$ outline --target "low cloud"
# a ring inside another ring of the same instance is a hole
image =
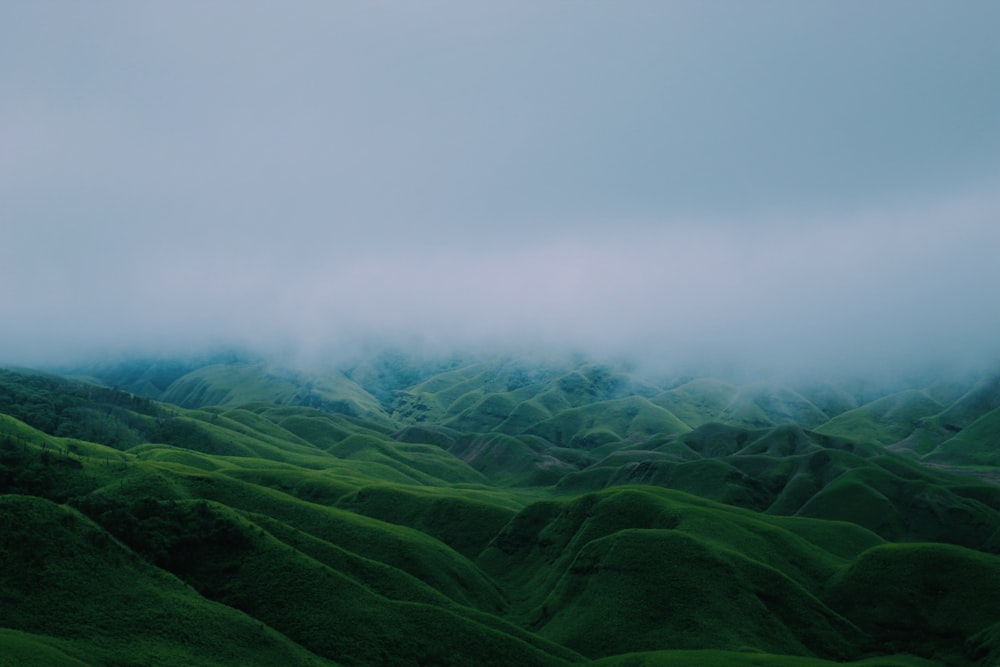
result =
[[[1000,328],[995,292],[1000,273],[991,250],[1000,246],[996,202],[948,206],[932,212],[899,212],[835,221],[665,225],[658,229],[606,226],[607,230],[483,246],[461,243],[373,243],[342,248],[317,237],[322,249],[310,248],[300,254],[262,247],[225,252],[223,248],[180,244],[143,251],[133,242],[100,256],[112,266],[83,257],[64,263],[6,263],[1,279],[20,288],[8,294],[5,309],[14,325],[5,328],[1,343],[10,360],[48,361],[87,353],[184,351],[229,344],[320,361],[380,344],[435,350],[578,351],[668,366],[692,362],[743,363],[761,368],[862,367],[885,363],[989,362],[1000,351],[995,334]]]
[[[710,4],[696,2],[454,4],[443,0],[409,7],[304,2],[291,11],[262,2],[52,8],[41,2],[3,8],[0,51],[11,64],[0,76],[0,313],[0,361],[49,365],[97,354],[183,353],[232,344],[302,359],[340,358],[384,343],[438,350],[574,350],[668,366],[695,361],[792,368],[949,360],[973,364],[997,354],[996,266],[1000,124],[996,3],[969,1],[958,8],[931,2]]]

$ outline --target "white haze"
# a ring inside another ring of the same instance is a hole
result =
[[[311,363],[391,344],[428,350],[573,351],[669,366],[708,362],[766,369],[856,369],[942,362],[969,367],[992,363],[1000,352],[1000,45],[993,34],[1000,17],[996,2],[735,2],[290,3],[10,3],[0,11],[0,205],[0,362],[49,365],[100,355],[177,354],[234,345]]]

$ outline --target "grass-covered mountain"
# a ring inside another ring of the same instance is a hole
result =
[[[581,361],[425,359],[390,353],[345,366],[293,370],[252,358],[134,361],[44,372],[10,368],[0,375],[0,665],[278,664],[409,665],[995,665],[1000,659],[1000,488],[997,484],[1000,375],[945,382],[933,377],[902,383],[737,381],[707,377],[645,378],[624,368]]]

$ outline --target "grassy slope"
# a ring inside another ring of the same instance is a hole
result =
[[[56,438],[0,416],[0,490],[70,501],[131,547],[106,539],[152,572],[168,570],[195,587],[194,600],[223,602],[278,630],[314,653],[357,664],[432,661],[463,663],[486,654],[534,665],[579,661],[573,650],[625,664],[691,659],[690,664],[753,663],[775,653],[860,660],[863,651],[907,651],[960,664],[1000,657],[1000,624],[985,621],[995,610],[984,606],[959,628],[925,611],[907,626],[912,634],[927,626],[924,642],[906,642],[892,635],[892,603],[867,611],[853,605],[857,583],[881,567],[917,572],[911,552],[879,552],[883,539],[939,540],[1000,552],[996,488],[930,471],[880,448],[929,413],[942,415],[941,392],[899,394],[851,407],[852,397],[838,390],[783,392],[697,380],[663,393],[602,367],[523,369],[512,363],[485,363],[422,376],[394,368],[365,372],[366,388],[320,396],[308,377],[267,378],[214,369],[203,391],[224,390],[228,407],[183,410],[146,405],[116,394],[77,394],[78,403],[47,406],[38,382],[16,397],[32,417],[66,425],[81,406],[96,434],[151,432],[162,443],[110,448],[75,438]],[[52,635],[51,628],[4,624],[0,640],[35,659],[102,661],[91,642]],[[638,482],[677,488],[770,514],[761,514],[654,487],[627,487]],[[931,562],[959,562],[992,578],[993,564],[954,554]],[[968,445],[988,451],[989,419],[966,433]],[[819,413],[836,416],[819,433],[780,421],[817,422]],[[398,399],[399,414],[412,426],[395,433],[386,402]],[[283,405],[257,400],[284,382],[298,394],[275,394]],[[524,483],[555,486],[564,497],[546,498],[546,490],[510,488]],[[138,644],[137,663],[159,654],[156,643]],[[681,647],[738,650],[742,653],[661,651]],[[421,378],[397,394],[403,377]],[[905,655],[888,664],[919,664]],[[788,664],[808,664],[809,657],[787,658]],[[441,427],[435,420],[480,431]],[[172,553],[201,554],[179,561]],[[983,403],[958,392],[968,405]]]
[[[626,441],[646,441],[654,436],[673,435],[687,432],[690,428],[670,412],[642,397],[635,396],[626,398],[603,401],[561,411],[558,415],[536,424],[528,431],[532,434],[539,436],[556,445],[576,449],[592,449],[605,444]]]
[[[504,604],[494,585],[461,556],[421,532],[296,499],[271,489],[231,479],[224,473],[236,467],[234,460],[218,461],[211,472],[182,464],[142,461],[125,454],[126,467],[109,466],[105,476],[74,488],[85,494],[75,502],[147,560],[177,575],[205,596],[246,612],[318,653],[354,664],[408,664],[409,660],[438,658],[444,664],[465,664],[475,655],[511,656],[524,664],[556,664],[577,658],[571,653],[475,609],[481,608],[496,614]],[[276,533],[298,536],[297,544],[311,543],[312,550],[339,554],[334,568],[285,543],[251,521],[256,515]],[[459,508],[470,505],[473,492],[456,490],[453,494]],[[138,642],[135,655],[160,655],[160,649]],[[71,469],[80,477],[88,477],[94,464]],[[207,504],[193,498],[220,497],[229,504]],[[30,631],[32,626],[5,620],[4,625]],[[264,662],[295,664],[294,660],[262,658]],[[23,436],[46,437],[22,426]],[[24,599],[15,599],[9,608],[22,610]],[[483,517],[482,513],[468,515],[473,524]],[[339,600],[338,615],[330,605],[330,600]],[[194,660],[183,652],[177,663]],[[208,455],[196,455],[199,462],[215,458]],[[39,522],[31,519],[20,522],[26,527]],[[17,445],[42,451],[42,445],[21,445]],[[97,540],[113,542],[105,532]],[[245,514],[233,514],[233,508],[243,508]],[[54,454],[49,466],[59,466]],[[50,621],[62,628],[62,618]],[[21,544],[18,534],[9,543]]]
[[[941,541],[989,551],[1000,551],[1000,499],[994,486],[948,476],[883,449],[876,444],[861,444],[804,430],[792,425],[752,431],[720,424],[705,424],[652,450],[620,450],[583,469],[563,475],[556,488],[565,493],[580,493],[629,484],[643,484],[677,489],[722,502],[776,515],[797,515],[857,523],[889,539]]]
[[[1000,407],[988,412],[969,424],[956,435],[943,442],[925,456],[926,461],[978,466],[1000,466]]]
[[[740,389],[722,412],[719,421],[748,428],[762,428],[779,424],[794,423],[809,429],[825,423],[830,418],[806,398],[794,391],[771,383],[758,383]]]
[[[391,423],[378,400],[340,372],[331,371],[304,378],[294,371],[282,369],[272,369],[261,363],[243,362],[244,363],[210,365],[194,370],[175,380],[160,396],[163,401],[190,408],[211,405],[237,406],[260,401],[281,405],[300,405],[308,407],[319,407],[331,412],[341,413],[386,425]]]
[[[42,635],[37,635],[7,628],[0,628],[0,667],[88,667],[88,663],[82,661],[69,655],[58,647],[65,642],[55,638]],[[67,641],[65,648],[70,651],[74,650]],[[78,647],[76,651],[82,650]],[[85,648],[81,651],[86,652]]]
[[[671,650],[640,653],[629,653],[597,660],[590,663],[595,667],[938,667],[940,663],[905,655],[871,658],[858,661],[844,662],[837,662],[814,658],[763,653],[754,651],[742,652],[715,650]]]
[[[748,645],[791,654],[811,651],[845,658],[853,630],[811,594],[845,562],[844,554],[828,550],[829,543],[852,544],[857,551],[881,542],[876,536],[851,526],[774,517],[769,518],[672,491],[638,487],[610,490],[565,501],[549,501],[528,506],[504,530],[479,559],[485,569],[510,589],[517,613],[539,632],[593,657],[631,650],[683,645],[737,649]]]
[[[201,501],[146,502],[132,508],[142,519],[138,522],[105,520],[136,550],[185,581],[205,597],[239,609],[273,627],[316,654],[354,665],[406,665],[422,660],[435,660],[443,664],[468,664],[476,655],[493,662],[506,655],[519,664],[558,664],[562,659],[545,650],[543,641],[531,643],[495,627],[478,622],[474,612],[464,612],[463,606],[434,599],[391,599],[371,589],[358,579],[290,546],[248,518],[224,505]],[[570,655],[567,651],[551,646],[556,653]]]
[[[691,381],[680,386],[656,395],[650,399],[654,403],[670,411],[692,428],[698,427],[706,423],[719,421],[726,407],[732,402],[739,390],[735,387],[722,381],[704,378]]]
[[[1000,557],[943,544],[886,544],[873,548],[863,554],[834,580],[827,595],[829,603],[867,632],[875,645],[922,655],[932,655],[956,662],[973,657],[987,657],[989,649],[985,644],[991,631],[994,635],[1000,621]],[[942,655],[941,646],[952,648]]]
[[[32,634],[30,646],[24,634],[5,634],[4,642],[16,640],[16,650],[42,662],[57,653],[62,656],[92,663],[136,664],[153,660],[165,665],[298,664],[328,664],[253,618],[230,607],[205,600],[180,581],[149,564],[111,538],[107,532],[73,510],[34,496],[0,495],[0,560],[5,564],[0,570],[0,626]]]
[[[908,390],[878,399],[860,407],[841,414],[816,429],[820,433],[863,442],[877,442],[887,446],[902,440],[912,433],[922,419],[939,413],[944,407],[924,392],[916,390]]]

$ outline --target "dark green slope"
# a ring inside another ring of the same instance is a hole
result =
[[[833,581],[826,595],[829,604],[866,631],[873,647],[913,653],[957,663],[966,661],[993,666],[1000,657],[1000,648],[996,641],[1000,627],[1000,558],[949,545],[937,544],[888,544],[876,547],[864,553]]]
[[[792,515],[853,522],[892,540],[939,541],[1000,553],[1000,487],[960,478],[920,464],[871,443],[859,443],[814,432],[790,425],[754,430],[709,423],[668,441],[652,450],[620,450],[577,471],[566,473],[555,487],[562,493],[580,493],[623,485],[642,484],[676,489],[728,504],[778,515]],[[985,435],[979,443],[991,441]]]
[[[87,663],[72,657],[54,645],[60,644],[62,640],[0,627],[0,667],[89,667]]]
[[[586,543],[543,605],[539,634],[593,656],[666,647],[685,648],[714,647],[798,654],[818,654],[842,658],[853,654],[854,630],[801,587],[774,569],[736,554],[722,552],[710,544],[675,530],[626,529]]]
[[[139,501],[124,514],[119,507],[109,507],[100,514],[101,520],[134,550],[192,586],[203,596],[240,610],[274,628],[315,654],[353,665],[407,665],[429,660],[439,664],[462,665],[482,659],[494,663],[506,658],[525,665],[558,664],[573,654],[540,640],[526,641],[515,627],[504,633],[504,625],[494,619],[487,625],[476,620],[478,613],[426,593],[422,601],[412,592],[421,588],[414,581],[407,587],[409,599],[391,599],[375,591],[355,576],[363,572],[355,566],[354,577],[289,545],[229,506],[201,501]],[[416,550],[411,546],[399,549],[401,554],[413,554]],[[391,592],[400,592],[400,579]]]
[[[279,664],[330,659],[347,664],[562,664],[600,658],[600,664],[754,664],[825,665],[832,659],[859,665],[993,665],[1000,656],[1000,621],[990,603],[969,601],[977,579],[996,581],[995,562],[1000,549],[1000,486],[944,470],[957,464],[979,464],[982,477],[991,475],[997,424],[989,381],[971,388],[924,379],[905,392],[864,385],[733,384],[704,379],[646,384],[625,370],[566,360],[532,365],[516,359],[420,361],[392,354],[336,371],[279,371],[255,361],[126,369],[118,377],[147,392],[172,390],[189,409],[44,374],[5,372],[1,378],[0,414],[0,495],[0,502],[32,496],[87,526],[88,548],[128,557],[132,575],[181,586],[191,603],[245,620],[269,637],[262,652]],[[94,618],[132,618],[118,597],[100,598],[107,612],[91,610],[84,594],[69,607],[90,617],[78,623],[61,614],[42,619],[31,600],[7,596],[6,618],[35,618],[36,624],[0,621],[0,642],[25,663],[107,663],[119,658],[114,648],[91,639]],[[185,642],[176,620],[150,640],[143,634],[122,663],[151,664]]]
[[[513,517],[517,511],[503,495],[483,491],[477,492],[437,489],[426,490],[412,487],[379,485],[365,487],[343,498],[337,505],[342,508],[391,523],[409,526],[438,539],[468,558],[475,558]]]
[[[126,453],[114,466],[85,457],[78,467],[59,462],[69,457],[50,453],[45,466],[59,470],[65,467],[78,481],[55,477],[58,486],[72,489],[73,502],[148,561],[178,576],[205,596],[249,614],[320,654],[353,664],[401,664],[432,659],[441,664],[466,664],[479,654],[499,663],[505,655],[525,664],[556,664],[576,659],[573,653],[502,621],[496,614],[506,605],[495,585],[466,559],[423,532],[296,499],[274,490],[229,477],[239,463],[275,465],[267,461],[195,455],[198,461],[216,461],[213,470],[173,461],[140,460]],[[428,503],[453,507],[452,516],[481,531],[480,521],[489,516],[496,526],[506,519],[482,501],[486,494],[455,490],[451,501],[426,494]],[[21,424],[13,443],[36,458],[58,442]],[[460,527],[426,514],[423,519],[450,532],[461,544],[470,544]],[[137,644],[136,655],[156,655]],[[207,504],[198,499],[213,498],[223,502]],[[295,664],[283,659],[272,664]]]
[[[928,474],[903,477],[881,467],[865,466],[846,472],[821,490],[800,507],[796,514],[812,517],[850,521],[866,527],[891,540],[924,541],[941,541],[1000,554],[1000,514],[995,507],[983,502],[963,489],[953,489],[939,479],[934,479]]]
[[[0,626],[20,632],[0,634],[0,643],[14,642],[14,650],[26,658],[24,663],[79,664],[109,664],[218,665],[313,665],[330,664],[250,616],[229,607],[206,600],[182,582],[147,563],[113,539],[108,533],[75,511],[36,497],[5,495],[0,500]]]
[[[769,495],[758,481],[724,460],[711,458],[677,462],[672,457],[654,452],[619,452],[577,473],[565,474],[556,487],[561,493],[579,493],[617,486],[640,484],[676,489],[718,501],[744,507],[765,508],[769,505]]]
[[[634,650],[700,647],[738,649],[751,646],[774,652],[849,657],[857,630],[819,602],[815,593],[836,571],[845,558],[826,549],[827,543],[839,540],[859,550],[879,543],[879,538],[849,525],[776,518],[764,520],[758,515],[675,492],[648,488],[627,488],[601,492],[566,501],[537,503],[526,508],[509,524],[479,560],[485,569],[510,589],[518,611],[536,631],[593,657]],[[808,523],[811,529],[795,532]]]
[[[172,413],[169,408],[146,399],[115,390],[71,381],[53,375],[27,371],[0,370],[0,413],[13,417],[49,434],[100,443],[123,449],[149,440],[151,432],[155,432],[159,420]]]
[[[941,663],[907,655],[899,655],[871,658],[847,662],[825,660],[817,658],[764,653],[753,651],[741,652],[718,650],[703,649],[699,650],[673,650],[629,653],[597,660],[589,663],[596,667],[941,667]]]
[[[344,549],[406,572],[460,603],[494,611],[502,608],[503,602],[494,584],[467,560],[438,540],[411,528],[387,523],[336,508],[300,500],[278,490],[232,478],[227,475],[162,469],[159,481],[169,481],[170,487],[162,483],[150,488],[149,481],[150,465],[134,464],[122,480],[102,488],[80,501],[88,507],[88,512],[99,517],[125,501],[133,505],[145,502],[151,498],[182,500],[191,498],[214,501],[240,511],[263,514]]]

